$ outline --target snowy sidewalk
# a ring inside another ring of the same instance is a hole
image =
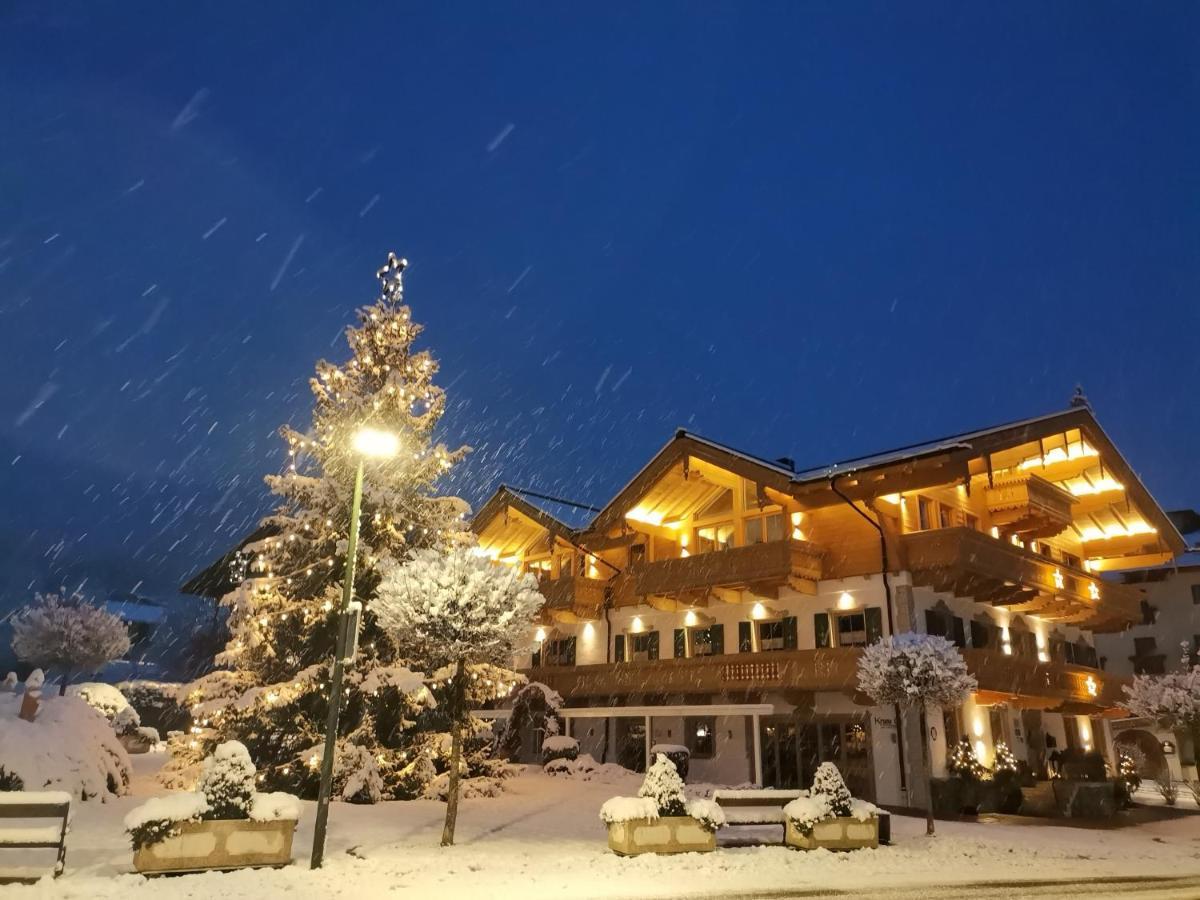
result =
[[[938,837],[927,840],[922,819],[893,817],[894,846],[850,854],[802,853],[775,846],[725,848],[711,854],[623,859],[608,852],[597,810],[608,796],[633,793],[641,779],[635,775],[610,784],[557,779],[533,772],[509,782],[507,794],[497,799],[464,801],[459,815],[458,846],[438,848],[444,805],[429,801],[333,807],[326,868],[314,873],[306,866],[311,843],[312,807],[309,803],[297,834],[293,865],[285,869],[198,875],[148,880],[131,873],[131,852],[120,819],[141,798],[126,798],[110,804],[80,804],[69,842],[67,874],[56,882],[3,889],[4,898],[194,898],[219,896],[224,900],[281,896],[303,900],[335,896],[363,900],[373,897],[514,900],[712,896],[801,896],[831,889],[953,885],[993,881],[1169,875],[1200,877],[1200,819],[1194,817],[1115,831],[938,822]]]

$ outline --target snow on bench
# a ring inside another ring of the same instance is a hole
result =
[[[57,859],[53,871],[56,878],[65,868],[66,838],[69,828],[72,796],[68,793],[60,791],[0,792],[0,850],[33,849],[57,849]],[[36,881],[45,871],[32,871],[27,865],[17,868],[0,866],[0,884],[15,881]],[[57,819],[57,824],[49,825],[7,824],[32,820]]]
[[[785,825],[787,820],[782,808],[805,792],[798,790],[758,789],[718,789],[713,792],[712,798],[725,812],[727,825],[735,826],[748,825]]]

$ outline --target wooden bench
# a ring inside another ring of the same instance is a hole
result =
[[[757,826],[776,825],[786,828],[786,816],[782,809],[793,800],[807,793],[801,790],[777,789],[716,789],[711,797],[725,812],[727,826]],[[882,810],[878,813],[880,844],[890,844],[890,815]]]
[[[712,798],[722,809],[725,814],[727,826],[755,826],[776,825],[782,827],[786,826],[786,817],[782,808],[805,792],[798,790],[776,789],[718,789],[713,792]]]
[[[66,842],[70,819],[71,795],[63,791],[18,792],[0,792],[0,850],[35,849],[57,849],[57,858],[52,872],[57,878],[65,868]],[[45,870],[34,867],[6,867],[0,864],[0,884],[14,882],[34,883],[46,874]],[[21,820],[58,820],[51,824],[20,824]]]

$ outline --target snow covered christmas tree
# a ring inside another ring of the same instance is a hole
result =
[[[638,792],[639,797],[652,800],[657,805],[659,816],[682,816],[687,814],[687,804],[683,781],[671,760],[664,753],[658,753],[655,760],[648,769],[643,782]]]
[[[444,392],[433,383],[439,367],[430,352],[413,348],[422,330],[403,301],[402,276],[406,263],[392,255],[377,274],[383,290],[375,303],[357,310],[358,324],[345,332],[352,355],[343,365],[320,360],[310,386],[315,400],[311,426],[305,431],[282,427],[289,455],[284,472],[266,478],[280,505],[262,524],[274,534],[248,547],[247,580],[221,601],[230,608],[230,640],[216,661],[220,669],[191,684],[187,699],[196,721],[193,733],[175,744],[172,783],[187,787],[200,761],[218,743],[235,739],[246,746],[258,769],[258,788],[316,796],[337,621],[338,587],[345,569],[353,475],[359,458],[352,450],[352,435],[365,426],[399,436],[403,451],[387,461],[366,459],[354,595],[364,603],[358,657],[346,675],[333,796],[361,802],[418,795],[446,761],[433,732],[439,731],[435,696],[419,671],[423,661],[402,659],[394,642],[377,623],[371,608],[382,566],[407,559],[420,549],[446,549],[465,537],[466,503],[437,493],[437,482],[469,449],[450,450],[433,439],[445,406]]]
[[[832,762],[820,763],[815,773],[811,790],[815,794],[821,794],[828,797],[832,814],[836,816],[848,816],[850,813],[852,797],[839,770]]]

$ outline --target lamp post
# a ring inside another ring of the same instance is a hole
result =
[[[363,427],[353,437],[353,447],[358,456],[352,499],[345,571],[341,601],[338,614],[334,658],[330,685],[330,696],[311,859],[311,869],[319,868],[323,863],[336,742],[342,697],[345,649],[350,644],[350,636],[345,633],[348,620],[347,612],[352,601],[365,457],[390,458],[398,454],[399,440],[395,434]]]

